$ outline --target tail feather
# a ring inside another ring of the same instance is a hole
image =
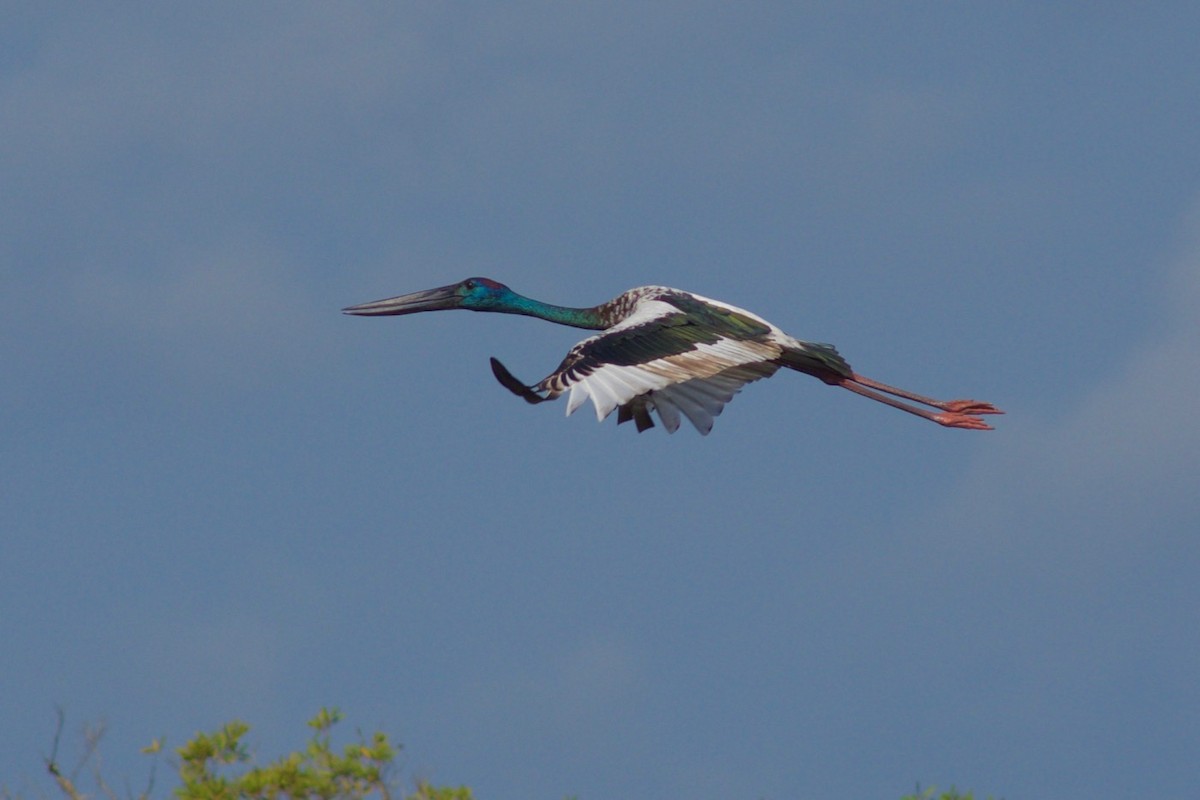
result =
[[[797,346],[785,349],[779,360],[782,365],[813,376],[831,384],[837,384],[854,374],[848,363],[831,344],[810,342],[797,342]]]

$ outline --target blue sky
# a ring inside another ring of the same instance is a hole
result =
[[[15,5],[0,10],[0,408],[5,432],[0,450],[0,783],[28,794],[51,791],[40,771],[59,703],[73,726],[106,719],[105,770],[136,788],[147,767],[136,749],[163,734],[171,745],[235,717],[250,721],[255,752],[269,758],[299,744],[304,721],[323,705],[340,705],[352,726],[390,731],[405,744],[402,775],[470,785],[488,799],[897,797],[921,781],[1010,797],[1189,796],[1200,756],[1200,428],[1193,417],[1200,392],[1200,79],[1194,43],[1200,12],[1187,4],[1060,6],[1037,4],[386,4]],[[493,354],[528,381],[550,372],[581,332],[525,318],[457,313],[377,320],[343,317],[341,306],[452,282],[485,274],[547,302],[589,306],[643,283],[677,286],[754,310],[798,337],[834,342],[860,373],[935,395],[985,398],[1009,411],[992,434],[945,430],[794,374],[752,385],[729,406],[711,434],[645,432],[518,401],[494,382],[486,361]]]

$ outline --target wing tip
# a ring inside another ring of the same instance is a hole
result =
[[[499,383],[514,394],[522,398],[531,404],[540,403],[547,399],[539,395],[528,386],[519,381],[496,357],[490,357],[491,370]]]

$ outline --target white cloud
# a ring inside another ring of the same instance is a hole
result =
[[[290,275],[283,258],[259,244],[233,241],[220,245],[177,253],[155,273],[94,269],[74,279],[67,292],[75,308],[72,316],[99,341],[128,352],[132,358],[147,359],[170,373],[208,379],[239,374],[246,378],[270,370],[270,366],[312,355],[311,325],[305,321],[312,316],[311,299],[300,290],[300,276]]]
[[[921,526],[943,552],[989,554],[1011,564],[1028,560],[1031,552],[1054,558],[1077,558],[1075,577],[1087,577],[1090,560],[1102,561],[1108,547],[1135,548],[1138,540],[1149,544],[1157,527],[1181,516],[1200,519],[1200,495],[1196,491],[1196,476],[1200,474],[1200,405],[1200,201],[1186,221],[1178,253],[1165,270],[1163,316],[1157,333],[1139,346],[1054,419],[1022,419],[1019,409],[1010,409],[987,452],[944,507]],[[1120,324],[1119,308],[1114,310],[1113,325]]]
[[[636,654],[629,643],[614,635],[594,633],[570,645],[569,649],[560,654],[545,685],[548,698],[570,717],[581,710],[595,714],[628,698],[636,684],[639,672]]]
[[[497,673],[494,667],[489,668],[487,678],[469,694],[472,708],[487,707],[507,718],[525,719],[540,727],[549,726],[575,734],[586,734],[618,717],[636,697],[645,677],[635,648],[627,639],[611,633],[591,631],[562,644],[556,651],[541,659],[531,655],[521,666],[520,672]]]

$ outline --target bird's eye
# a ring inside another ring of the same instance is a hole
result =
[[[475,289],[477,286],[476,280],[470,279],[463,283],[465,289],[471,290]]]

